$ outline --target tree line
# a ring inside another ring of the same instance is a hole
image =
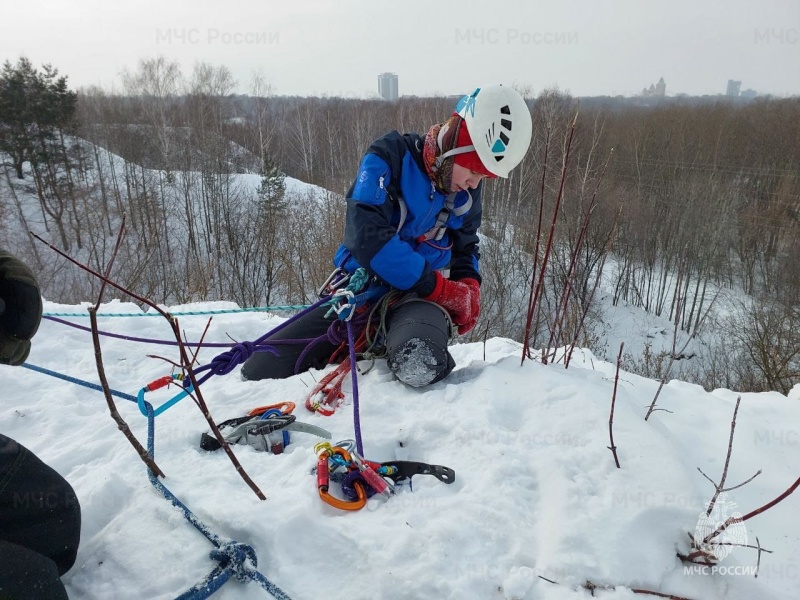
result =
[[[0,151],[3,157],[0,193],[1,240],[38,267],[46,297],[65,302],[85,300],[96,286],[35,246],[26,234],[29,229],[50,234],[53,241],[99,267],[105,263],[122,213],[127,213],[131,231],[117,261],[120,280],[163,304],[224,298],[245,305],[308,302],[328,272],[343,229],[344,195],[370,142],[391,129],[422,132],[449,115],[457,98],[402,98],[396,101],[275,96],[263,76],[253,75],[247,94],[235,94],[236,83],[227,67],[198,63],[188,75],[164,57],[141,60],[135,69],[124,73],[120,92],[91,88],[72,92],[54,67],[35,68],[25,59],[4,65],[0,82]],[[598,347],[603,343],[582,318],[598,323],[601,317],[591,306],[599,277],[615,303],[627,303],[676,321],[687,336],[697,334],[704,313],[720,289],[743,289],[732,317],[716,324],[727,350],[708,357],[702,371],[685,375],[709,386],[787,390],[800,379],[796,349],[800,276],[795,258],[800,250],[800,144],[800,98],[766,99],[747,103],[674,101],[645,106],[586,103],[553,89],[534,96],[526,90],[534,122],[534,138],[524,162],[507,178],[485,185],[483,234],[484,316],[473,336],[498,335],[521,339],[530,276],[561,192],[561,207],[554,225],[553,256],[544,274],[545,292],[533,325],[533,346],[548,343],[563,298],[565,309],[553,343],[566,346],[578,335],[583,346]],[[287,190],[284,174],[321,187],[321,192]],[[567,136],[577,116],[568,164],[563,170]]]

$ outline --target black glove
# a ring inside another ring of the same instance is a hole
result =
[[[30,351],[30,339],[35,335],[42,317],[42,303],[39,287],[33,272],[21,261],[4,251],[0,251],[0,364],[19,365],[24,362]]]

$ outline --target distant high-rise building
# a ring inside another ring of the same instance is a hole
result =
[[[385,72],[379,75],[378,78],[378,92],[382,98],[388,101],[393,101],[397,100],[399,96],[398,87],[398,78],[397,74]]]
[[[750,99],[756,98],[758,96],[758,92],[756,90],[752,89],[745,89],[747,90],[742,90],[740,93],[740,97]]]
[[[726,96],[736,97],[740,96],[741,82],[742,81],[728,80],[726,92]]]
[[[647,88],[643,88],[641,95],[645,97],[664,97],[666,89],[666,84],[663,77],[661,77],[657,84],[652,84]]]

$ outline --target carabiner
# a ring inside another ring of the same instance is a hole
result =
[[[355,294],[353,291],[345,289],[338,289],[333,295],[333,303],[331,307],[332,309],[337,315],[339,319],[346,322],[351,320],[355,313],[356,306],[353,302],[355,298]],[[342,316],[343,312],[349,309],[350,311],[346,316]],[[347,301],[343,303],[341,301],[342,298],[347,298]]]
[[[331,295],[347,281],[349,280],[350,275],[347,271],[340,267],[336,267],[331,273],[319,289],[317,293],[320,298]]]
[[[137,395],[137,404],[141,413],[145,416],[149,416],[144,399],[144,394],[166,386],[175,381],[179,381],[184,378],[181,374],[172,374],[174,375],[161,377],[140,389]],[[193,392],[193,387],[190,383],[188,386],[169,400],[157,408],[153,410],[153,416],[157,416],[169,408],[188,395]]]

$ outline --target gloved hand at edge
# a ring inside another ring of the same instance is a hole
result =
[[[4,251],[0,251],[0,297],[2,309],[0,313],[0,364],[19,365],[24,362],[30,351],[30,340],[38,330],[42,315],[42,302],[38,283],[32,271],[17,258]]]

